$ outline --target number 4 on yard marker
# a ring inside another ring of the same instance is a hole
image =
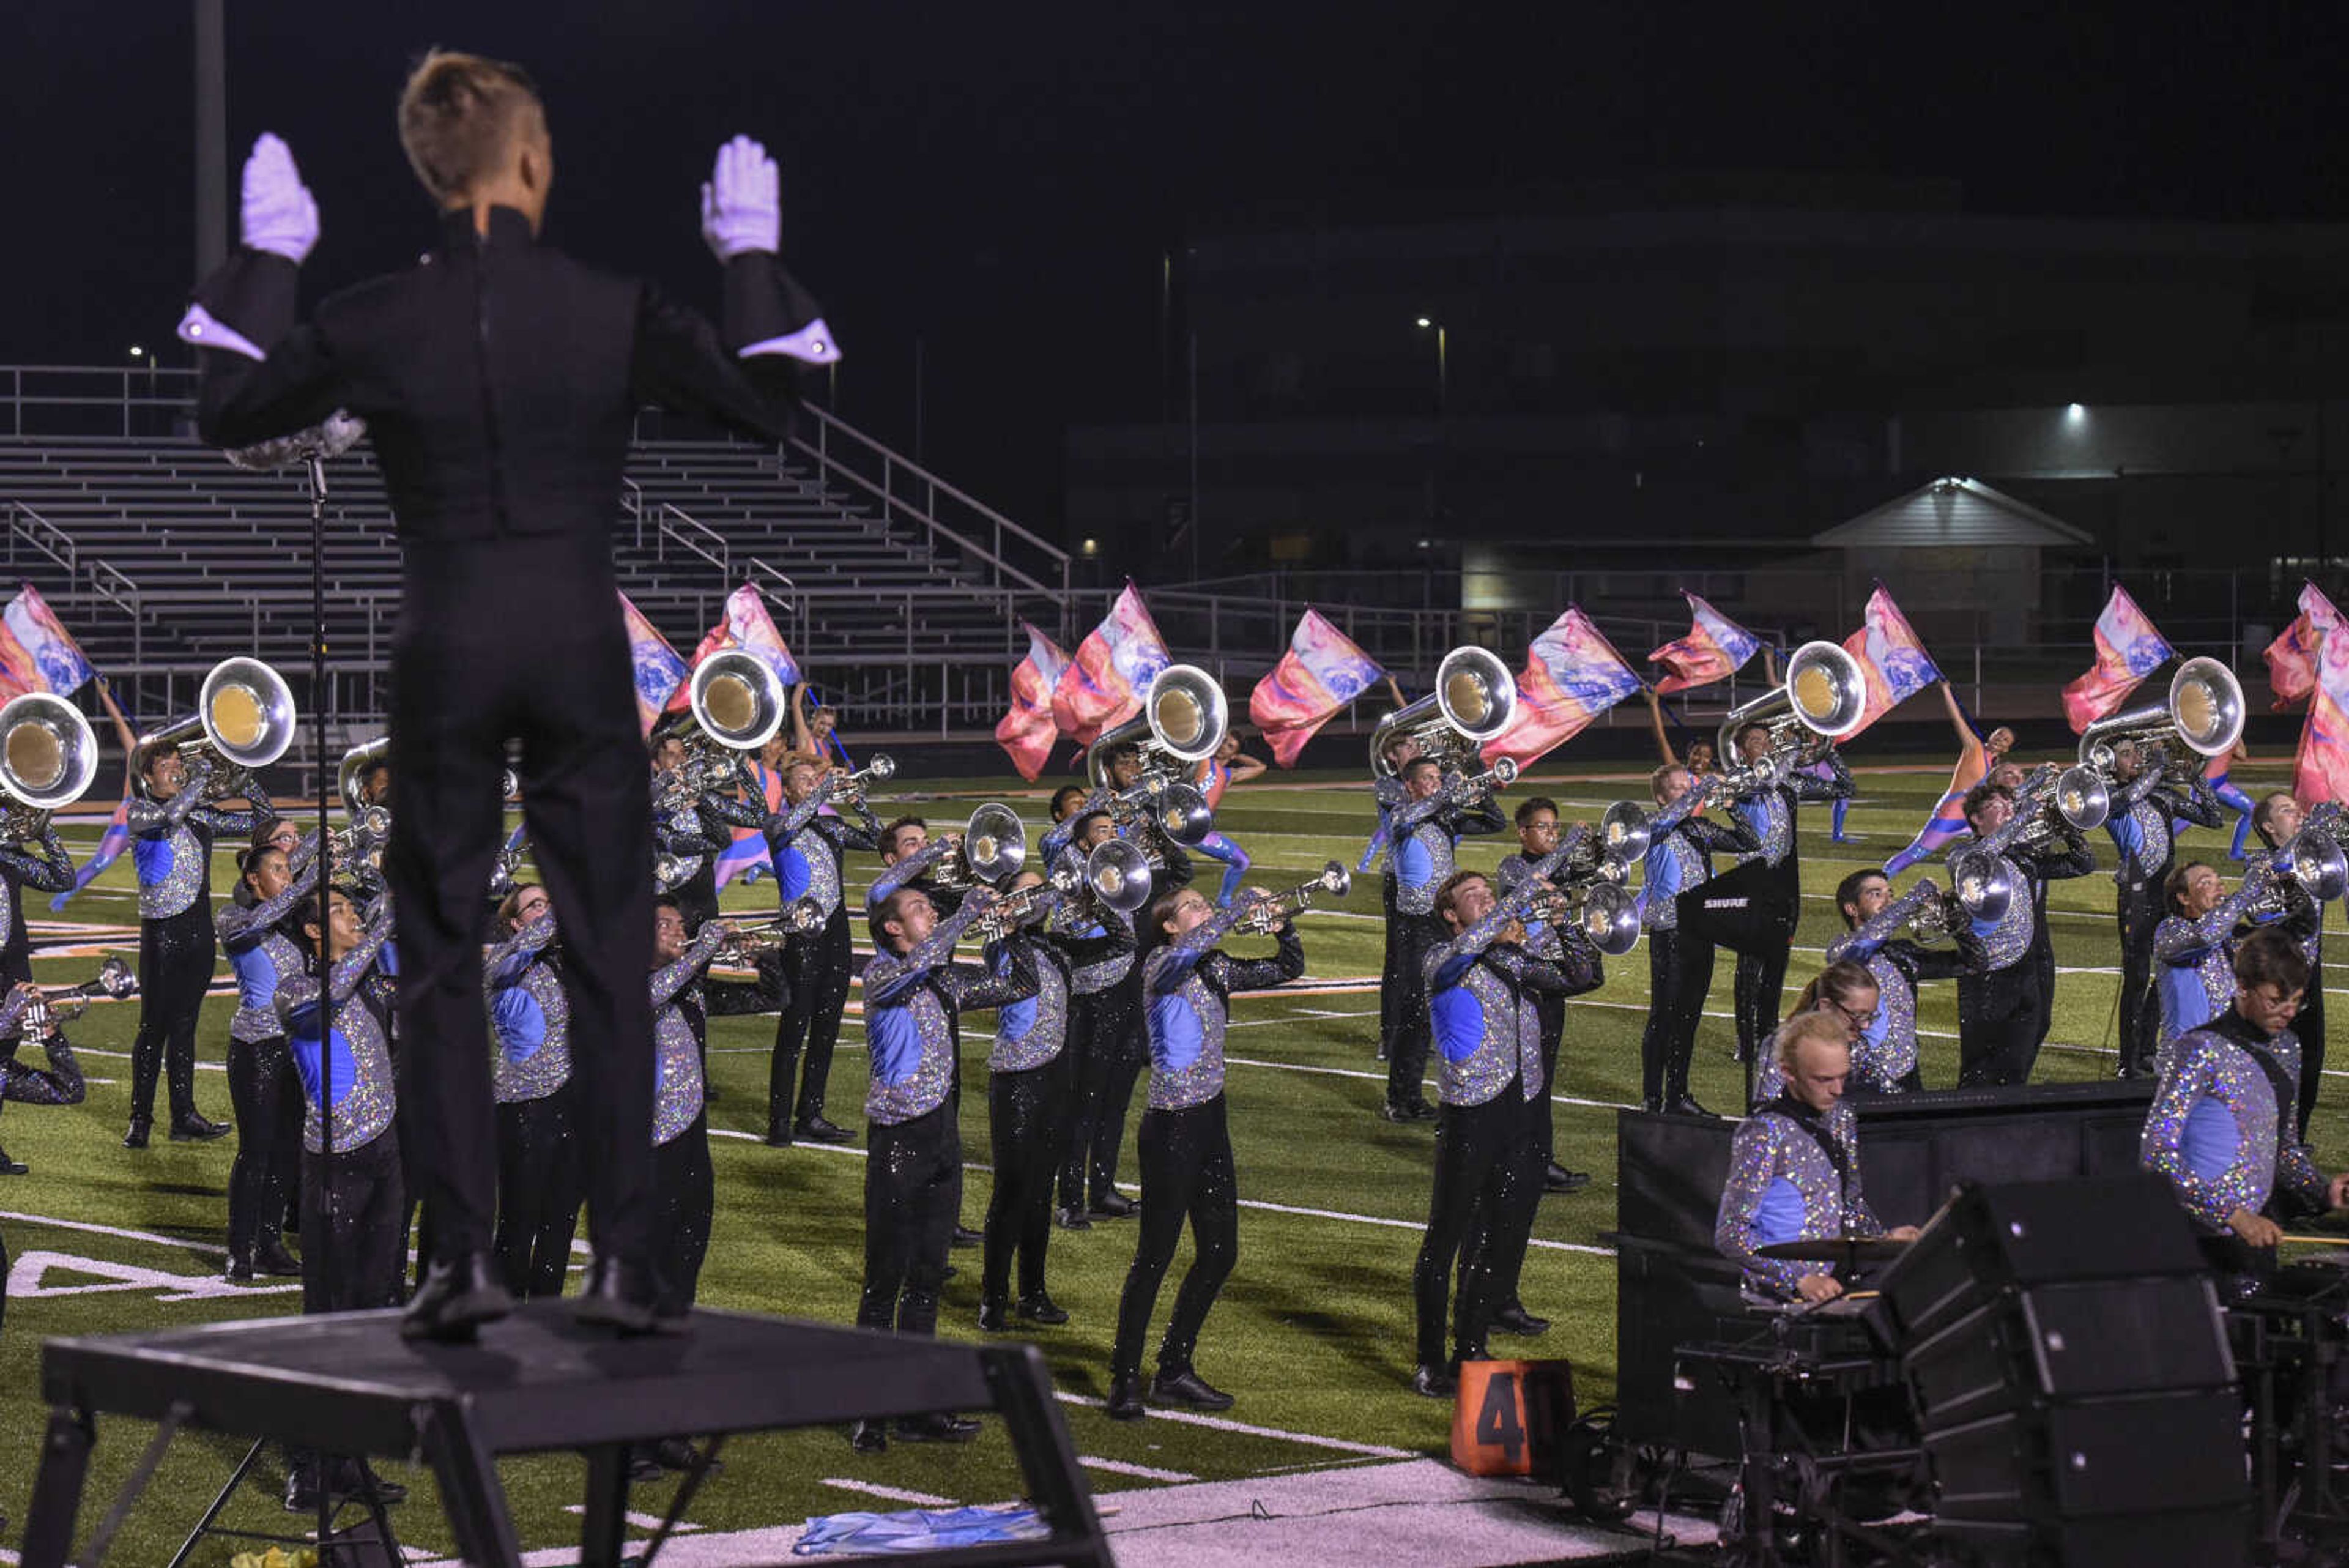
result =
[[[1486,1379],[1484,1395],[1475,1420],[1473,1438],[1480,1445],[1500,1447],[1508,1465],[1514,1467],[1518,1463],[1526,1438],[1520,1414],[1517,1376],[1512,1373],[1495,1373]]]

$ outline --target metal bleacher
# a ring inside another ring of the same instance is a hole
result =
[[[991,724],[1007,700],[1009,667],[1024,653],[1023,617],[1060,632],[1070,610],[1066,556],[820,410],[810,409],[803,438],[786,452],[707,440],[641,439],[633,450],[615,507],[615,554],[621,588],[681,652],[689,654],[732,590],[747,581],[761,588],[787,641],[814,679],[874,730],[947,731]],[[310,501],[299,471],[246,473],[184,434],[0,435],[0,518],[10,574],[39,586],[98,664],[132,691],[135,712],[179,711],[203,670],[230,654],[254,653],[280,666],[306,702],[312,604]],[[328,465],[326,630],[337,710],[357,720],[381,712],[399,587],[399,554],[380,475],[365,446]]]

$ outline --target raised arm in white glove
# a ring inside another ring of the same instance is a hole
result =
[[[761,143],[740,134],[719,149],[711,180],[701,186],[702,235],[721,263],[747,252],[778,253],[780,246],[780,192],[778,166]]]
[[[288,146],[274,133],[264,133],[257,140],[242,172],[241,232],[243,244],[300,264],[316,244],[321,230],[317,207],[312,194],[303,183]]]

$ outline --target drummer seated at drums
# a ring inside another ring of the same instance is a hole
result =
[[[1842,1019],[1827,1011],[1791,1017],[1775,1036],[1785,1087],[1777,1097],[1758,1107],[1735,1134],[1729,1173],[1717,1211],[1716,1250],[1743,1268],[1746,1299],[1760,1304],[1817,1303],[1839,1296],[1847,1285],[1830,1264],[1763,1257],[1761,1249],[1788,1242],[1869,1238],[1905,1242],[1919,1233],[1913,1225],[1887,1230],[1866,1202],[1858,1164],[1857,1116],[1845,1096],[1851,1068],[1848,1032]]]

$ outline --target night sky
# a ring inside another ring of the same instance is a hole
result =
[[[1155,6],[712,0],[546,5],[511,0],[329,6],[228,0],[230,178],[259,130],[287,138],[322,208],[324,237],[304,270],[313,293],[409,262],[429,234],[429,213],[397,147],[391,109],[411,59],[432,43],[522,60],[547,93],[558,166],[548,237],[595,261],[653,275],[714,308],[716,270],[698,240],[696,192],[716,145],[739,130],[766,140],[783,167],[785,251],[842,338],[841,412],[896,445],[912,443],[916,338],[925,344],[927,454],[947,475],[1019,515],[1056,529],[1061,434],[1068,423],[1157,416],[1160,258],[1186,236],[1314,215],[1382,221],[1540,203],[1546,190],[1659,171],[1782,170],[1927,176],[1959,182],[1981,213],[2329,221],[2349,218],[2341,72],[2349,19],[2333,5],[2148,5],[1994,10],[1889,5],[1697,5],[1525,0],[1514,6],[1194,1]],[[167,339],[192,267],[191,25],[186,0],[13,0],[0,65],[12,143],[5,362],[123,363],[129,344]]]

